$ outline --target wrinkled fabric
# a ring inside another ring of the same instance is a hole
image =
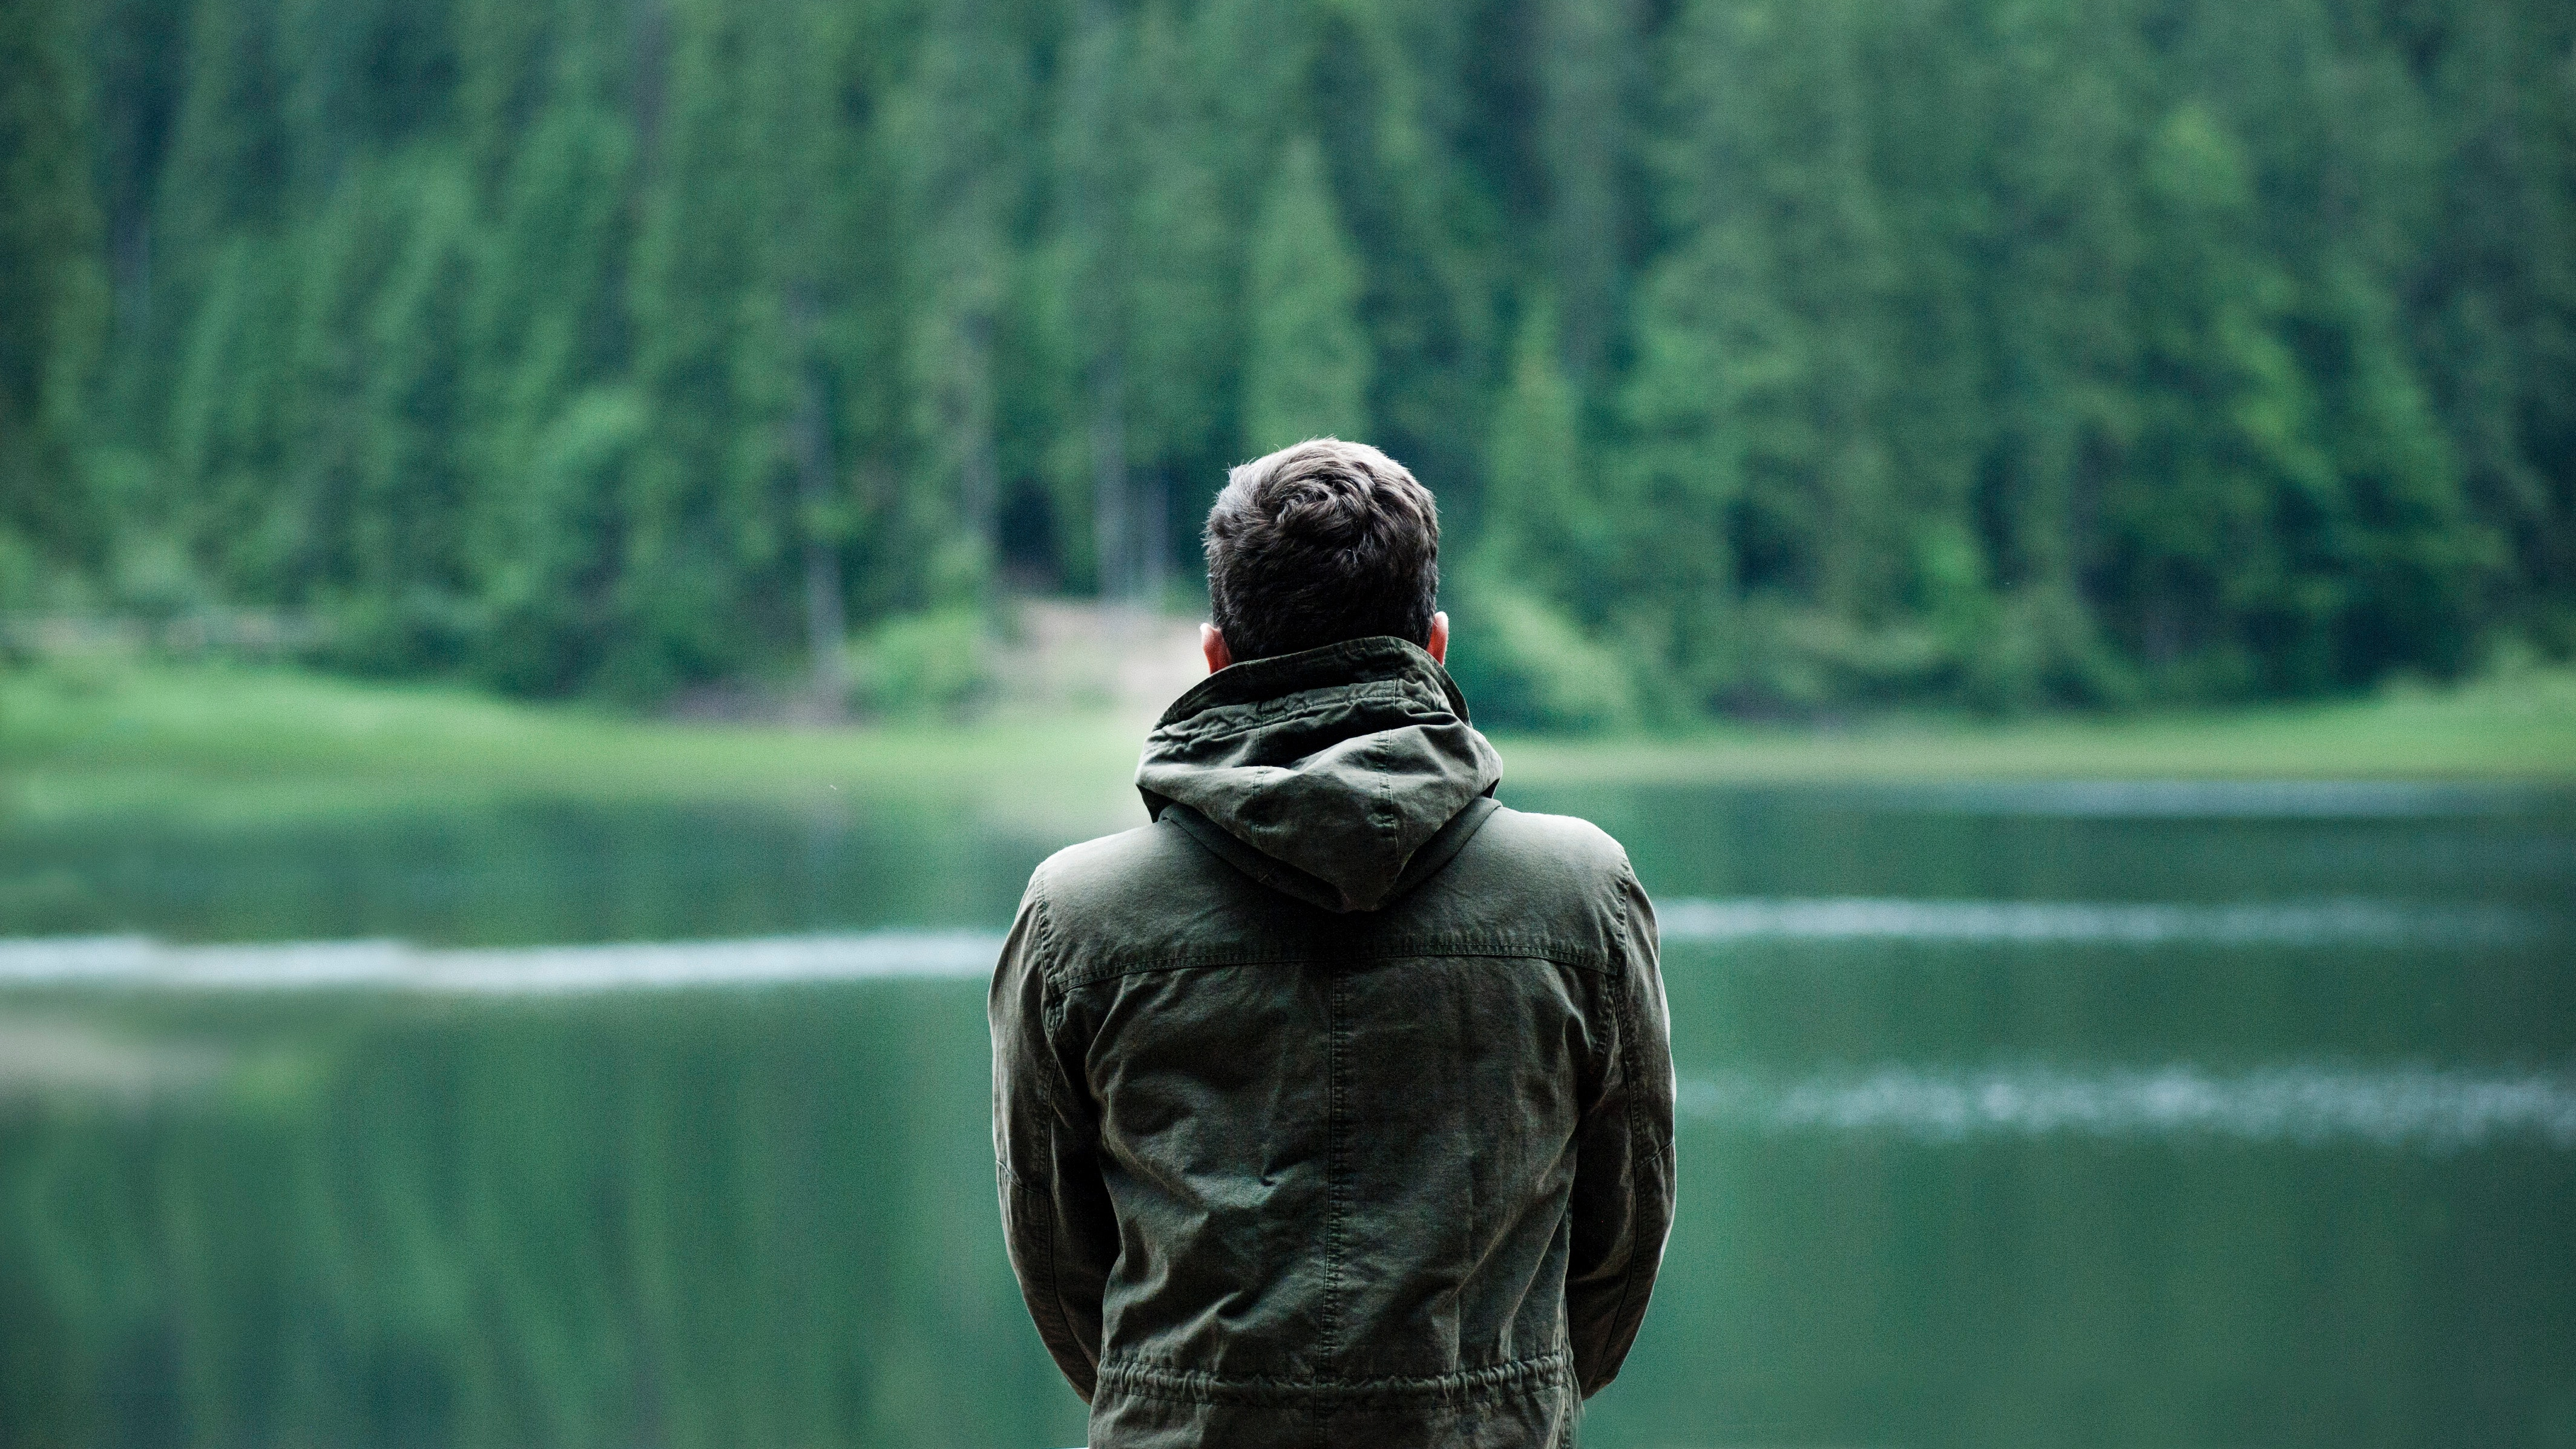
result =
[[[1212,674],[1173,705],[1149,737],[1137,779],[1151,812],[1159,814],[1165,803],[1182,805],[1288,873],[1267,883],[1335,911],[1373,910],[1385,902],[1415,852],[1472,801],[1490,794],[1501,778],[1501,762],[1490,744],[1468,724],[1466,703],[1436,661],[1401,640],[1376,637],[1243,664]]]
[[[1618,845],[1584,821],[1512,811],[1491,798],[1502,768],[1445,671],[1413,644],[1380,637],[1227,668],[1176,701],[1149,738],[1137,779],[1153,823],[1057,853],[1033,875],[991,986],[997,1173],[1012,1264],[1042,1341],[1090,1408],[1092,1449],[1144,1446],[1537,1446],[1571,1444],[1582,1400],[1614,1377],[1642,1321],[1672,1216],[1672,1072],[1653,911]]]

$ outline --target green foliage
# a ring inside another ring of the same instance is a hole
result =
[[[831,664],[879,619],[980,606],[996,580],[1133,599],[1189,566],[1197,517],[1230,462],[1318,432],[1371,438],[1408,462],[1443,498],[1463,640],[1485,639],[1513,710],[1567,724],[1929,700],[1993,711],[2347,691],[2397,672],[2456,674],[2504,636],[2576,650],[2576,15],[2540,0],[2227,6],[2192,0],[1517,1],[1481,6],[1215,0],[924,0],[914,5],[600,0],[4,0],[0,63],[0,608],[259,606],[318,620],[348,668],[472,677],[515,691],[651,698],[694,681]]]
[[[1469,698],[1479,724],[1584,733],[1634,725],[1639,719],[1629,659],[1591,639],[1547,602],[1501,578],[1472,572],[1455,582],[1451,592],[1468,632],[1454,633],[1449,666]]]
[[[483,566],[488,627],[477,654],[477,669],[494,684],[516,693],[557,693],[597,674],[606,645],[616,637],[620,600],[614,595],[618,506],[647,433],[644,405],[631,389],[602,386],[573,398],[527,449],[522,484],[496,506]]]
[[[894,617],[881,623],[860,646],[852,673],[855,702],[870,715],[903,719],[953,717],[969,707],[991,688],[991,642],[988,624],[980,609],[953,607]]]

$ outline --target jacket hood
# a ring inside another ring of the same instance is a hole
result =
[[[1502,764],[1490,743],[1470,725],[1465,699],[1438,662],[1411,642],[1382,635],[1234,665],[1211,675],[1172,704],[1148,738],[1136,781],[1154,818],[1170,818],[1211,850],[1266,885],[1332,911],[1379,909],[1446,863],[1491,813]]]

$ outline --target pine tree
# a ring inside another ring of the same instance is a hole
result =
[[[1584,476],[1580,398],[1561,360],[1562,347],[1553,299],[1542,292],[1525,306],[1511,358],[1511,371],[1495,408],[1486,463],[1480,558],[1489,571],[1560,599],[1575,599],[1595,618],[1607,601],[1599,597],[1601,514],[1612,504]]]
[[[1019,15],[1009,0],[937,0],[929,8],[894,125],[898,150],[910,161],[905,193],[913,274],[907,281],[915,436],[934,484],[925,492],[970,552],[966,570],[979,573],[990,554],[1001,490],[997,342],[1016,264],[1009,219],[1023,198],[1022,158],[1034,108]]]
[[[1256,223],[1249,261],[1244,447],[1256,455],[1314,436],[1367,437],[1372,359],[1357,313],[1361,289],[1360,267],[1339,225],[1319,152],[1312,141],[1300,137],[1287,145]]]
[[[1509,580],[1523,661],[1620,645],[1653,712],[1930,697],[1991,707],[2352,689],[2400,668],[2454,673],[2518,639],[2576,650],[2576,92],[2563,82],[2576,14],[2545,0],[2431,0],[2405,7],[2176,5],[2163,0],[1967,0],[1931,7],[1757,0],[1291,3],[1250,0],[927,0],[910,6],[605,0],[9,1],[0,30],[0,605],[89,596],[111,607],[279,606],[328,621],[353,665],[466,670],[516,689],[659,691],[691,679],[800,670],[832,695],[843,629],[895,611],[976,606],[1005,544],[1017,581],[1147,594],[1229,462],[1315,432],[1365,433],[1440,489],[1460,582]],[[1564,723],[1585,667],[1521,676],[1527,708]]]
[[[1535,41],[1543,109],[1540,147],[1546,166],[1549,264],[1562,297],[1564,348],[1576,375],[1587,376],[1604,363],[1624,310],[1631,206],[1627,190],[1632,164],[1632,112],[1641,80],[1634,16],[1628,0],[1543,0]]]
[[[104,532],[80,470],[81,411],[105,320],[98,207],[91,188],[88,98],[75,52],[71,7],[54,0],[0,0],[0,606],[27,602],[47,559],[59,566],[96,562]]]
[[[750,15],[731,6],[673,6],[671,49],[634,267],[631,299],[638,339],[635,367],[652,432],[624,501],[627,555],[621,566],[621,609],[632,622],[623,652],[606,663],[619,689],[644,696],[716,673],[757,654],[766,612],[785,604],[779,571],[789,542],[776,465],[788,398],[775,377],[783,341],[776,298],[763,265],[767,202],[744,126]]]

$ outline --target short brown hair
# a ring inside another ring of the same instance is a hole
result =
[[[1234,467],[1208,518],[1204,534],[1213,620],[1237,660],[1271,657],[1362,637],[1393,635],[1427,645],[1437,590],[1438,519],[1434,497],[1404,467],[1371,446],[1321,437]]]

